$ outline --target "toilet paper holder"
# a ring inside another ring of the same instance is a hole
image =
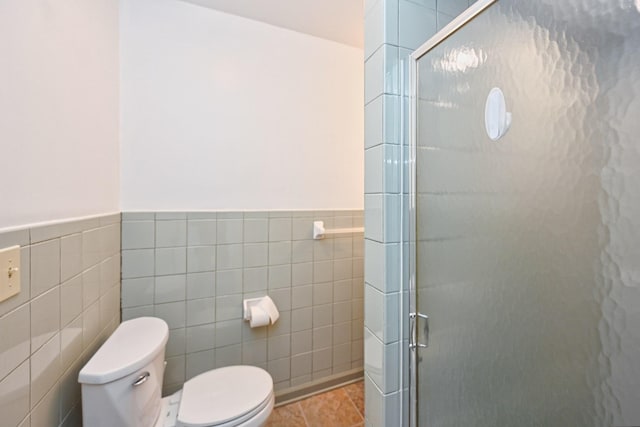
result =
[[[272,325],[279,319],[280,314],[273,300],[267,295],[260,298],[243,299],[244,319],[249,321],[251,328]]]
[[[244,299],[243,302],[243,312],[244,320],[250,320],[251,318],[251,307],[256,306],[262,301],[262,298],[252,298],[250,299]]]

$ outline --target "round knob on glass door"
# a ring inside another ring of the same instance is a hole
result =
[[[496,141],[506,134],[511,125],[512,116],[510,112],[507,112],[504,94],[500,88],[494,87],[490,91],[485,104],[485,127],[487,134],[491,140]]]

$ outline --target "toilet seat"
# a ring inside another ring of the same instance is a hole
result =
[[[177,416],[177,427],[222,427],[237,426],[252,418],[273,404],[273,382],[271,377],[265,370],[252,366],[230,366],[209,371],[199,375],[186,382],[183,389]]]

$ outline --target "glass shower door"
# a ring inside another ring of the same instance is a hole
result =
[[[417,425],[438,427],[455,426],[640,426],[640,53],[640,1],[499,0],[442,40],[432,40],[414,55],[415,178],[412,193],[415,215],[412,241],[415,247],[413,270],[416,311],[429,317],[416,319],[416,358]]]

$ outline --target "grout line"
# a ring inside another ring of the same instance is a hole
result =
[[[357,406],[351,397],[350,394],[345,391],[345,393],[347,396],[347,397],[352,404],[359,416],[361,417],[363,423],[364,421],[364,415],[362,414]],[[356,382],[349,385],[358,384],[357,382]],[[344,388],[348,387],[349,386],[345,386]],[[358,425],[357,423],[356,425]]]
[[[301,413],[306,427],[310,427],[306,417],[305,412],[300,403],[300,401],[293,403],[296,405],[298,405],[298,409],[300,410],[300,414]],[[310,397],[309,399],[311,399]]]

